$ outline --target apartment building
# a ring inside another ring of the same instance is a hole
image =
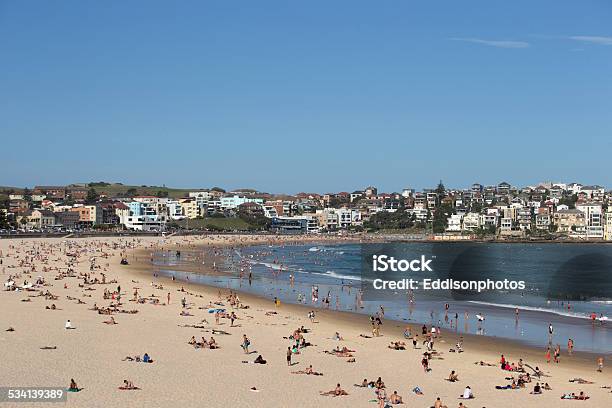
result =
[[[538,230],[543,230],[547,231],[550,227],[552,222],[552,218],[550,214],[550,211],[548,207],[540,207],[537,211],[535,218],[535,228]]]
[[[446,231],[451,232],[460,232],[462,229],[462,216],[458,214],[452,214],[451,216],[447,218],[447,226]]]
[[[38,229],[42,230],[50,228],[55,225],[55,216],[52,211],[40,209],[37,209],[32,211],[28,218],[28,227],[31,229]]]
[[[249,198],[244,196],[236,195],[231,196],[225,196],[220,198],[221,204],[220,206],[222,210],[235,209],[242,204],[249,202],[252,202],[258,204],[263,204],[264,200],[260,198]]]
[[[520,209],[519,209],[517,213],[517,221],[519,229],[524,230],[530,230],[532,225],[532,212],[530,207],[524,207]]]
[[[608,209],[606,213],[605,214],[605,224],[604,235],[604,239],[608,241],[612,241],[612,207],[608,207]]]
[[[464,231],[471,231],[479,229],[481,227],[480,218],[480,214],[472,212],[468,212],[470,213],[465,214],[463,218],[463,226],[462,226]]]
[[[563,209],[556,212],[553,217],[554,221],[557,226],[557,232],[573,237],[584,237],[586,234],[586,223],[585,214],[581,211],[577,209]]]
[[[586,237],[589,239],[603,239],[604,233],[604,224],[602,204],[598,202],[576,202],[576,209],[584,213],[586,226]]]

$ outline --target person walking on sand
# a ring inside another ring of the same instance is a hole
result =
[[[246,335],[247,334],[243,334],[243,340],[242,347],[245,353],[245,354],[249,354],[249,353],[248,349],[250,345],[250,341]]]
[[[560,362],[559,357],[560,359],[560,345],[558,345],[555,347],[554,354],[554,359],[555,363],[559,363]]]
[[[291,362],[292,354],[291,347],[288,347],[287,350],[286,357],[287,361],[287,365],[290,366],[291,366]]]
[[[598,372],[602,372],[603,370],[604,363],[604,359],[601,355],[597,360],[598,369],[597,370]]]
[[[170,292],[168,292],[167,295],[167,304],[170,305]]]

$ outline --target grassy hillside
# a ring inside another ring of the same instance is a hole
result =
[[[104,194],[111,197],[128,195],[128,192],[133,193],[130,195],[158,195],[159,193],[166,194],[168,197],[177,198],[186,196],[189,191],[194,191],[194,189],[179,189],[160,186],[145,186],[125,185],[117,183],[90,183],[89,186],[94,188],[98,194]]]
[[[184,189],[172,188],[161,186],[147,186],[125,185],[118,183],[89,183],[87,186],[93,187],[98,194],[104,194],[111,197],[124,196],[131,190],[132,194],[130,195],[158,195],[158,193],[167,194],[168,197],[177,198],[188,196],[187,195],[189,191],[197,191],[201,189]],[[18,187],[0,186],[0,193],[4,193],[13,190],[17,193],[21,193],[23,191],[23,187]],[[80,184],[76,185],[67,185],[68,188],[73,187],[84,188],[85,184]]]
[[[182,228],[197,229],[214,229],[226,231],[243,230],[247,230],[252,229],[252,226],[248,223],[240,218],[205,218],[201,219],[180,220],[176,223]]]

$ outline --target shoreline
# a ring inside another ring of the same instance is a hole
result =
[[[528,355],[535,360],[544,358],[545,347],[538,347],[519,340],[505,338],[493,335],[479,335],[471,333],[457,333],[445,328],[442,335],[449,345],[454,345],[460,337],[474,343],[480,348],[484,346],[489,351],[495,351],[502,355],[504,350],[511,350],[516,354]],[[349,323],[362,330],[363,334],[368,334],[370,328],[367,314],[356,311],[327,309],[312,305],[289,302],[284,302],[282,306],[305,315],[312,309],[318,314],[323,312],[327,317],[341,320],[345,323]],[[200,286],[206,290],[219,291],[225,294],[232,292],[240,293],[240,297],[251,301],[264,302],[273,307],[273,299],[267,297],[263,294],[259,294],[240,289],[230,289],[204,283],[197,283],[177,277],[174,282],[171,277],[159,274],[155,278],[177,288],[182,286],[196,292]],[[230,278],[229,273],[215,271],[209,266],[212,262],[209,258],[206,265],[197,271],[182,267],[162,267],[141,261],[136,266],[138,273],[151,279],[155,270],[167,269],[174,272],[213,276],[218,276],[224,278]],[[385,321],[393,325],[392,333],[395,338],[403,338],[404,329],[409,325],[413,333],[419,333],[422,325],[432,326],[426,322],[408,321],[385,317]],[[593,367],[594,362],[602,353],[586,351],[574,351],[572,359],[584,368]],[[526,311],[522,313],[535,315],[545,312]],[[491,309],[501,309],[501,307],[490,306]],[[140,250],[141,255],[145,255],[146,250]],[[612,357],[612,352],[602,354]],[[496,343],[496,345],[489,347],[491,343]],[[266,246],[266,242],[258,245]],[[237,279],[236,275],[230,277]]]
[[[7,239],[11,240],[55,238],[70,239],[115,238],[155,238],[178,237],[212,237],[216,236],[237,237],[265,237],[269,238],[288,237],[298,240],[309,239],[317,240],[322,238],[344,240],[362,239],[371,242],[395,242],[418,243],[486,243],[525,244],[595,244],[612,245],[612,240],[598,239],[576,239],[568,237],[559,237],[555,239],[541,239],[511,238],[507,239],[485,238],[461,239],[462,235],[450,236],[446,239],[437,239],[427,235],[422,239],[402,238],[403,235],[415,235],[408,233],[387,233],[379,234],[375,232],[350,233],[345,235],[334,235],[334,233],[318,234],[281,235],[268,232],[230,231],[201,231],[197,230],[181,231],[172,231],[166,236],[166,232],[152,231],[126,231],[115,232],[103,231],[99,232],[91,231],[79,233],[32,233],[10,234],[0,234],[0,240]]]

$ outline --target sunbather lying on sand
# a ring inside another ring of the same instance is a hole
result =
[[[123,390],[140,390],[140,388],[136,386],[134,386],[133,382],[126,379],[123,381],[124,385],[119,387],[118,388],[118,389]]]
[[[594,384],[594,382],[590,381],[580,378],[573,378],[575,379],[570,379],[569,382],[576,382],[580,384]]]
[[[340,351],[335,350],[329,351],[325,350],[324,352],[328,354],[334,355],[338,357],[353,357],[352,353]]]
[[[112,315],[109,320],[103,321],[103,323],[111,325],[119,324],[114,320],[114,318]]]
[[[583,391],[579,391],[581,392],[577,395],[574,393],[569,394],[567,393],[562,395],[561,398],[562,399],[582,400],[586,400],[590,398],[590,397],[586,395]]]
[[[519,389],[519,387],[516,382],[516,381],[513,380],[511,384],[504,386],[496,386],[495,388],[500,390],[511,389]]]
[[[293,371],[292,374],[301,374],[310,375],[321,376],[324,374],[313,370],[312,365],[310,365],[304,370]]]
[[[396,342],[391,342],[389,346],[388,344],[388,348],[396,350],[406,350],[405,343],[400,341],[394,341]]]
[[[350,395],[346,391],[342,389],[339,383],[338,383],[335,389],[325,392],[320,392],[320,395],[325,396],[335,396],[333,397],[342,396]]]

